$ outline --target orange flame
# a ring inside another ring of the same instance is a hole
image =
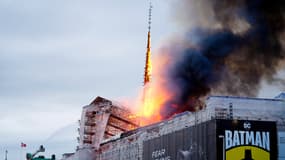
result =
[[[151,78],[153,79],[145,85],[141,92],[140,97],[137,101],[137,109],[136,113],[141,119],[140,125],[144,126],[145,125],[157,122],[161,120],[162,120],[161,112],[161,108],[166,101],[172,97],[171,92],[169,92],[165,86],[165,81],[164,77],[161,72],[163,70],[164,66],[168,64],[170,59],[166,56],[161,56],[157,57],[153,57],[155,62],[153,68],[152,67],[150,62],[151,70],[151,74],[155,76]]]
[[[148,33],[147,47],[146,58],[145,66],[144,81],[144,85],[145,85],[150,82],[151,74],[152,70],[151,55],[151,51],[150,42],[151,44],[150,30]]]

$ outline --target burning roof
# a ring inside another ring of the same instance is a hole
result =
[[[199,1],[187,0],[183,0],[179,2],[183,7],[179,8],[177,20],[183,20],[182,24],[187,25],[189,21],[199,21],[182,35],[184,36],[172,40],[169,44],[165,44],[159,52],[154,55],[152,71],[152,81],[145,86],[143,97],[148,97],[142,102],[140,102],[138,114],[155,121],[166,119],[178,113],[185,111],[195,111],[200,101],[204,101],[205,97],[212,94],[218,95],[241,96],[248,96],[253,97],[257,95],[262,81],[272,82],[276,80],[276,75],[278,71],[285,68],[280,67],[285,64],[285,31],[285,6],[283,1],[251,0],[203,0]],[[207,25],[203,23],[208,20],[213,23]]]

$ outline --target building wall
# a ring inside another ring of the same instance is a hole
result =
[[[278,131],[284,128],[285,104],[284,100],[264,99],[229,97],[210,97],[207,101],[207,108],[201,111],[194,113],[186,112],[165,121],[122,134],[118,139],[101,145],[101,149],[96,156],[99,160],[110,160],[115,159],[134,160],[169,159],[183,159],[183,156],[191,155],[193,159],[205,158],[211,160],[211,157],[215,157],[215,142],[211,139],[215,139],[214,132],[211,128],[216,125],[210,125],[215,118],[228,119],[230,116],[230,111],[229,106],[232,105],[232,118],[235,120],[247,120],[270,121],[276,121]],[[210,136],[206,134],[210,132]],[[192,152],[190,150],[192,146]]]
[[[160,126],[159,124],[152,127],[143,128],[143,130],[140,130],[133,134],[125,136],[111,142],[101,145],[100,151],[96,153],[96,160],[190,160],[229,160],[228,153],[229,155],[234,149],[253,149],[252,155],[255,159],[258,154],[254,149],[259,149],[258,143],[249,144],[245,145],[241,144],[241,135],[239,138],[238,146],[231,148],[228,150],[225,149],[226,140],[224,134],[226,130],[245,130],[249,132],[270,132],[270,151],[263,150],[262,153],[269,155],[268,159],[261,159],[264,160],[277,160],[277,140],[276,123],[267,121],[227,120],[215,120],[215,119],[192,126],[188,126],[175,130],[168,130],[169,132],[161,132],[161,127],[170,126],[174,127],[175,123],[165,124]],[[244,128],[244,122],[248,122],[252,124],[252,128],[248,129]],[[235,156],[244,158],[244,150],[239,153],[237,152]]]
[[[249,98],[237,97],[217,96],[211,96],[213,97],[209,97],[206,101],[206,110],[210,110],[209,111],[212,115],[210,116],[215,117],[216,109],[226,109],[228,114],[230,105],[232,105],[233,113],[233,118],[236,119],[260,120],[267,121],[276,121],[278,126],[279,125],[284,125],[285,121],[285,100],[277,99],[271,99]]]
[[[84,107],[82,113],[80,123],[80,131],[79,129],[80,139],[79,148],[90,147],[96,148],[97,149],[102,141],[104,136],[104,132],[106,128],[106,127],[110,114],[108,111],[112,107],[111,102],[107,101],[107,102],[96,103],[96,104],[91,103],[91,104]],[[84,142],[84,136],[86,136],[86,131],[88,130],[94,132],[94,133],[91,137],[91,144],[85,143]],[[93,116],[94,116],[91,122],[97,124],[94,126],[90,126],[86,125],[86,123],[88,118],[88,114],[90,114],[91,112]]]
[[[285,151],[284,153],[285,149],[285,130],[281,131],[279,131],[278,134],[278,146],[279,160],[285,160]]]
[[[280,99],[266,99],[248,98],[234,97],[215,96],[207,98],[206,102],[206,108],[198,112],[193,113],[187,112],[175,116],[168,120],[148,126],[139,128],[135,130],[129,131],[113,137],[104,141],[100,140],[101,145],[95,152],[94,148],[87,146],[83,147],[80,152],[87,150],[92,153],[93,158],[89,157],[90,160],[141,160],[155,158],[162,158],[167,159],[168,155],[177,159],[184,159],[191,154],[191,159],[196,159],[200,156],[212,160],[211,157],[215,157],[216,152],[214,151],[216,146],[213,146],[216,142],[211,139],[211,136],[215,137],[213,134],[211,127],[216,125],[210,125],[213,120],[218,119],[227,119],[232,118],[235,120],[246,120],[269,121],[273,121],[277,122],[279,157],[280,160],[284,160],[285,158],[283,152],[284,148],[285,118],[285,101]],[[80,131],[82,133],[82,122],[84,122],[84,115],[91,106],[88,106],[83,108]],[[85,154],[74,154],[79,156],[80,155],[85,156]],[[169,148],[163,146],[173,146]],[[81,160],[86,160],[83,158],[78,158]],[[209,135],[206,133],[212,133]]]

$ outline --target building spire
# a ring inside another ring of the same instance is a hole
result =
[[[150,81],[151,73],[151,66],[152,68],[151,63],[151,26],[152,10],[152,4],[150,0],[149,12],[148,21],[148,31],[147,44],[146,59],[145,63],[144,78],[144,85],[145,85]]]

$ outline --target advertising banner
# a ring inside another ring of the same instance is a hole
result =
[[[217,138],[217,159],[220,160],[277,160],[277,139],[276,124],[275,122],[259,121],[234,120],[217,120]]]

